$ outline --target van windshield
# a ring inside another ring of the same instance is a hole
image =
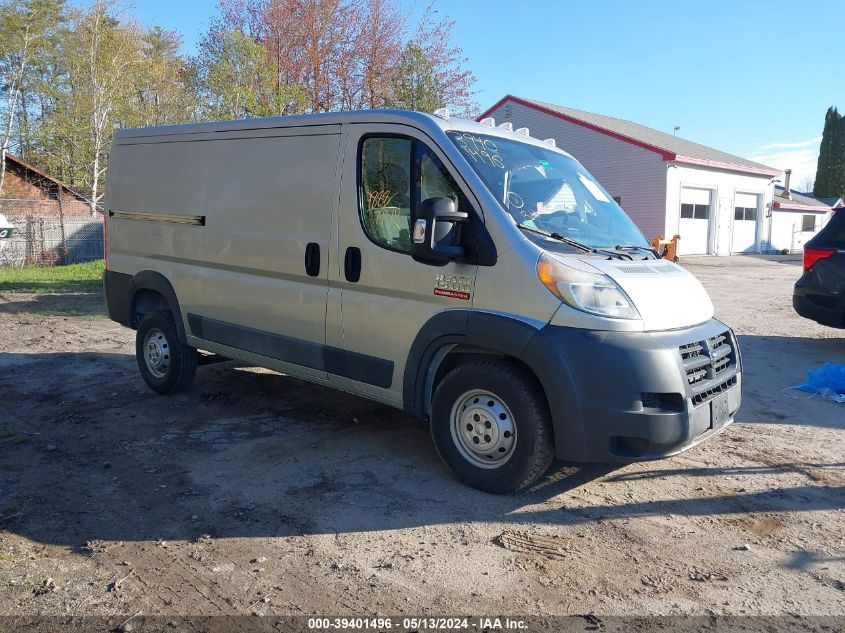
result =
[[[631,219],[591,175],[575,160],[561,153],[535,145],[498,137],[464,132],[449,131],[448,136],[478,174],[480,178],[518,225],[550,234],[555,233],[593,248],[614,248],[618,246],[648,247],[647,241]],[[543,247],[551,247],[550,240],[543,238]]]

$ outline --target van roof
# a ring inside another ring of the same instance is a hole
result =
[[[448,118],[415,111],[384,109],[365,110],[297,115],[172,125],[118,130],[115,135],[116,143],[122,140],[166,136],[174,136],[282,128],[327,126],[345,124],[382,123],[397,124],[409,124],[417,128],[433,132],[460,131],[512,139],[553,149],[561,153],[567,154],[558,148],[553,148],[542,141],[504,129],[480,123],[473,120],[455,117]]]

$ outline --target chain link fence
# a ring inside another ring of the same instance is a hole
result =
[[[84,262],[104,258],[103,215],[100,210],[92,216],[89,205],[79,201],[55,200],[22,200],[0,199],[0,211],[13,226],[11,238],[0,241],[0,266],[55,265]]]

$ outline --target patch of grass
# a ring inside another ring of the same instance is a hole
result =
[[[11,267],[0,268],[0,292],[39,293],[49,293],[56,294],[80,292],[100,292],[102,288],[102,278],[104,267],[103,259],[90,262],[57,266],[28,266],[19,268]]]

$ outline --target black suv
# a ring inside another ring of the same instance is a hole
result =
[[[799,315],[825,325],[845,329],[845,208],[836,211],[826,226],[804,246],[804,274],[795,284],[793,299],[793,307]]]

